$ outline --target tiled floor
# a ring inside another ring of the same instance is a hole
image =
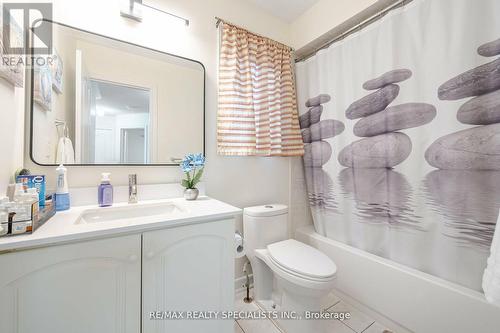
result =
[[[381,325],[364,313],[342,300],[332,292],[328,297],[327,302],[324,307],[325,310],[331,312],[349,312],[351,317],[343,321],[337,320],[326,320],[324,321],[327,326],[327,331],[333,333],[394,333]],[[241,319],[235,321],[235,333],[283,333],[278,326],[270,320]],[[248,304],[243,301],[244,294],[239,292],[236,296],[236,311],[241,311],[248,312],[261,310],[255,302]]]

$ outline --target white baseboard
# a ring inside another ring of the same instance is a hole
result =
[[[235,294],[245,291],[246,288],[244,286],[246,282],[246,276],[242,276],[235,279],[235,285],[234,283],[235,289]],[[253,274],[251,274],[249,275],[250,281],[250,288],[253,288]]]

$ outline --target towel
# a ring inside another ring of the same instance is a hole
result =
[[[56,164],[74,164],[75,162],[75,155],[73,146],[72,142],[69,138],[65,137],[61,137],[59,140],[57,148],[56,160]]]
[[[487,266],[484,272],[483,276],[482,287],[486,297],[487,301],[495,305],[500,307],[500,228],[498,227],[500,224],[500,211],[499,216],[497,222],[491,246],[491,253],[487,261]]]

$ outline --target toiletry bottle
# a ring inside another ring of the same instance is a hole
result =
[[[31,210],[29,202],[26,200],[22,200],[24,201],[18,201],[13,204],[11,208],[12,212],[15,213],[13,217],[13,222],[22,222],[26,221],[31,220]]]
[[[70,200],[68,187],[67,180],[67,169],[61,164],[56,170],[57,178],[56,183],[57,181],[56,192],[56,211],[61,211],[70,209]]]
[[[25,193],[24,186],[22,183],[16,183],[14,192],[13,201],[21,201],[22,199],[22,195]]]
[[[27,191],[28,196],[29,194],[29,202],[31,206],[33,216],[35,216],[38,214],[39,210],[39,196],[38,192],[36,188],[29,188]]]
[[[8,225],[9,216],[8,209],[6,206],[6,201],[5,203],[3,199],[4,198],[0,199],[0,237],[1,237],[8,234],[9,224]]]
[[[100,207],[107,207],[112,205],[113,203],[113,187],[110,183],[110,173],[102,173],[102,175],[101,182],[98,188],[98,203]]]
[[[8,222],[8,214],[7,210],[4,207],[0,207],[0,224],[3,224]]]
[[[2,206],[10,202],[9,198],[6,196],[4,197],[0,197],[0,206]]]
[[[7,197],[4,197],[0,198],[0,224],[3,224],[8,222],[8,206],[9,200]]]

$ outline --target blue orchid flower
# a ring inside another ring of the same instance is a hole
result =
[[[204,167],[205,163],[205,158],[202,153],[198,153],[200,154],[196,154],[193,156],[193,160],[192,162],[194,166],[199,167]]]
[[[180,165],[184,173],[188,173],[192,171],[193,169],[193,165],[192,167],[191,163],[188,159],[184,159],[181,163],[181,165]]]

